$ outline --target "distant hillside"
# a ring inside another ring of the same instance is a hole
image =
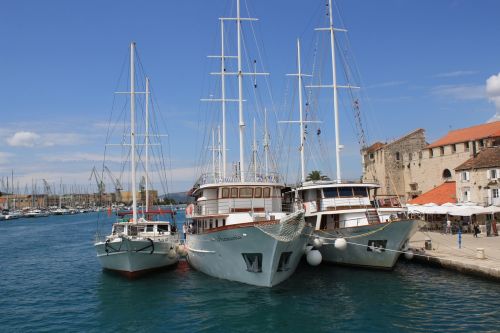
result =
[[[192,200],[192,197],[187,196],[187,192],[177,192],[175,193],[168,193],[170,194],[160,196],[161,201],[162,200],[166,197],[174,200],[178,203],[185,203]]]

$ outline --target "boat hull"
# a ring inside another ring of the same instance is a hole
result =
[[[288,242],[278,240],[254,226],[249,226],[233,229],[217,231],[204,234],[187,234],[188,261],[193,268],[213,277],[259,286],[271,287],[281,283],[292,275],[297,267],[304,252],[308,241],[310,228],[305,227],[302,233],[294,239]],[[261,254],[261,270],[257,272],[251,271],[245,258],[246,254]]]
[[[345,265],[379,269],[392,269],[394,266],[399,256],[409,240],[418,229],[419,220],[408,219],[394,222],[331,230],[317,231],[313,234],[317,237],[322,237],[345,238],[348,243],[346,248],[342,250],[336,248],[333,241],[326,241],[325,244],[318,248],[321,253],[324,262]]]
[[[141,274],[147,271],[166,267],[178,263],[178,257],[177,253],[173,256],[169,253],[172,249],[175,251],[176,246],[175,242],[163,241],[151,241],[147,239],[129,239],[124,237],[112,242],[96,242],[95,247],[97,252],[97,256],[103,268],[109,270],[117,271],[126,275],[131,276]]]

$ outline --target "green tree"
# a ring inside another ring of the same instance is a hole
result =
[[[311,181],[326,180],[330,180],[330,178],[328,176],[324,175],[322,175],[321,171],[317,170],[312,170],[308,175],[306,179],[306,181]]]

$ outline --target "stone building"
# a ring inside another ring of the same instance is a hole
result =
[[[500,121],[493,122],[451,131],[446,135],[430,144],[425,143],[424,129],[418,129],[391,143],[377,143],[363,150],[363,177],[364,181],[375,180],[381,185],[380,194],[396,194],[407,200],[414,198],[448,181],[460,182],[455,172],[456,168],[475,156],[484,148],[500,146]],[[461,198],[457,184],[457,200]]]
[[[500,146],[489,147],[482,150],[475,156],[471,158],[456,168],[455,172],[457,176],[457,196],[460,202],[472,202],[481,204],[485,206],[492,205],[500,205]]]

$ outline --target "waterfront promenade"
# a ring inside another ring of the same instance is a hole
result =
[[[428,263],[442,267],[459,271],[465,273],[495,279],[500,281],[500,237],[488,237],[483,233],[479,234],[478,238],[473,237],[473,234],[462,234],[461,248],[459,248],[458,239],[458,234],[444,234],[437,232],[426,232],[418,231],[412,238],[410,242],[410,246],[415,252],[414,260],[424,263]],[[425,250],[425,241],[431,239],[432,246],[432,250]],[[484,249],[484,259],[478,258],[478,249]]]

